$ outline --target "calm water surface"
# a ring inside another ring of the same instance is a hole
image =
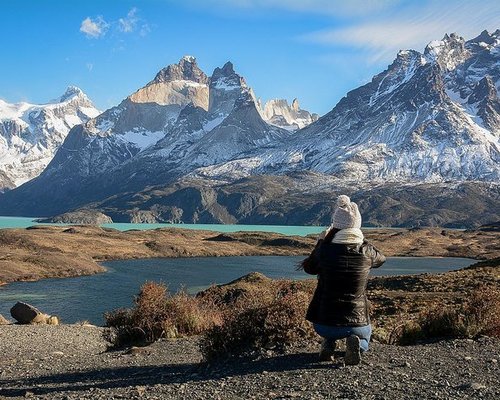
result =
[[[266,225],[235,225],[213,224],[162,224],[164,223],[153,224],[113,223],[100,225],[103,227],[113,228],[121,231],[132,230],[130,229],[147,230],[161,228],[178,228],[202,230],[208,230],[220,232],[254,231],[273,232],[288,235],[292,235],[305,236],[309,234],[316,234],[321,232],[325,228],[318,226],[288,226]],[[35,225],[66,225],[64,224],[40,224],[35,221],[36,218],[18,217],[4,217],[0,216],[0,229],[5,228],[24,228]]]
[[[229,282],[253,271],[260,272],[271,278],[279,278],[304,279],[310,277],[303,272],[295,270],[295,266],[303,257],[255,256],[251,257],[211,257],[132,260],[107,262],[102,264],[108,269],[107,273],[83,277],[59,279],[48,279],[35,282],[22,282],[0,287],[0,315],[9,316],[9,309],[18,301],[25,301],[50,314],[59,315],[64,323],[71,323],[86,320],[99,325],[103,324],[102,313],[121,307],[127,307],[132,305],[133,296],[138,293],[140,286],[148,280],[165,282],[172,292],[184,286],[189,293],[194,293],[211,285]],[[470,265],[474,260],[459,258],[404,258],[392,257],[381,268],[372,271],[372,275],[397,275],[429,272],[436,273],[457,269]]]

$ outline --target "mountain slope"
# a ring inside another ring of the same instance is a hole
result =
[[[153,184],[169,183],[189,172],[195,167],[202,167],[229,160],[259,146],[264,146],[290,134],[289,132],[266,123],[258,112],[257,101],[253,92],[242,77],[235,72],[231,63],[227,63],[221,68],[216,68],[210,79],[199,68],[194,57],[185,56],[180,61],[161,70],[152,81],[116,106],[83,124],[72,129],[61,148],[46,169],[39,177],[0,199],[0,212],[30,215],[48,215],[59,212],[124,191],[136,191]]]
[[[268,152],[256,151],[247,158],[237,161],[249,174],[280,174],[303,170],[309,170],[336,176],[341,180],[368,184],[389,182],[433,182],[475,180],[495,182],[500,179],[500,129],[498,123],[500,116],[498,92],[500,81],[500,30],[490,35],[486,32],[467,42],[456,35],[447,36],[441,41],[430,42],[423,54],[415,51],[401,51],[387,70],[374,77],[371,82],[350,92],[331,111],[314,123],[299,131],[278,149]],[[219,165],[211,169],[215,177],[220,170],[226,170],[227,166]]]
[[[374,225],[418,226],[424,225],[471,226],[499,218],[500,194],[500,100],[500,34],[498,30],[467,41],[454,34],[430,43],[423,53],[411,50],[399,52],[393,63],[370,82],[350,92],[327,114],[300,130],[284,129],[268,122],[253,92],[229,62],[215,70],[211,77],[204,75],[192,57],[184,57],[180,62],[161,71],[154,80],[114,108],[72,130],[55,158],[40,177],[0,197],[0,214],[51,215],[85,206],[103,211],[117,220],[246,223],[326,223],[330,217],[332,196],[344,191],[363,204],[365,221]],[[275,101],[272,114],[285,116],[290,106]],[[300,111],[297,103],[292,108]]]
[[[69,87],[61,97],[47,104],[39,105],[24,103],[10,104],[0,99],[0,190],[16,187],[39,175],[49,163],[73,126],[81,124],[97,116],[99,112],[85,94],[79,89],[75,87]]]

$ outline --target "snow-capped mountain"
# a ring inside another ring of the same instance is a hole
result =
[[[500,30],[491,34],[485,31],[478,37],[466,42],[455,34],[447,35],[440,41],[432,41],[422,54],[416,51],[401,51],[387,70],[374,77],[371,82],[350,92],[331,111],[314,123],[299,131],[278,148],[267,151],[257,150],[243,159],[231,160],[231,164],[239,166],[234,176],[241,177],[242,168],[248,174],[280,174],[308,170],[336,176],[343,182],[356,182],[365,186],[389,182],[435,182],[477,180],[491,182],[500,182],[500,106],[498,94],[500,83]],[[221,164],[200,170],[202,176],[227,177],[228,165]]]
[[[59,201],[64,203],[64,207],[69,207],[82,201],[91,200],[122,190],[138,190],[147,182],[154,184],[169,182],[190,172],[195,168],[226,161],[259,147],[264,148],[271,144],[280,143],[282,138],[289,136],[290,132],[265,122],[261,117],[253,90],[246,84],[245,79],[235,72],[232,64],[228,62],[221,68],[216,68],[210,78],[200,70],[194,57],[185,55],[180,61],[161,70],[151,82],[128,97],[117,106],[110,109],[71,130],[62,147],[39,178],[23,186],[17,193],[25,192],[27,198],[33,193],[47,197],[46,207],[60,207]],[[48,201],[56,196],[58,201]]]
[[[0,197],[0,214],[51,215],[85,206],[105,212],[115,220],[154,221],[276,223],[324,223],[330,216],[332,191],[341,190],[348,193],[368,207],[379,206],[365,219],[374,224],[418,225],[433,224],[459,226],[498,219],[500,164],[500,34],[499,29],[491,34],[485,31],[469,42],[454,34],[430,43],[423,53],[412,50],[400,51],[392,64],[368,83],[348,93],[329,113],[301,129],[293,129],[316,118],[299,108],[298,102],[273,101],[262,108],[251,88],[230,63],[216,69],[210,78],[200,70],[194,58],[187,56],[159,72],[154,80],[115,107],[71,130],[63,145],[47,168],[39,177]]]
[[[318,120],[319,115],[314,113],[309,112],[300,108],[298,99],[296,97],[289,106],[287,99],[275,99],[267,101],[261,110],[261,114],[266,121],[274,125],[290,130],[295,130],[303,128]]]
[[[73,126],[83,123],[97,116],[99,112],[88,98],[79,88],[70,86],[60,98],[54,100],[47,104],[37,105],[24,102],[20,103],[10,104],[0,99],[0,191],[13,188],[39,175],[49,163]]]

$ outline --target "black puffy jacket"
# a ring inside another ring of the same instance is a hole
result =
[[[306,273],[318,275],[318,284],[307,312],[306,318],[311,322],[330,326],[363,326],[370,323],[367,298],[365,293],[370,269],[380,267],[386,260],[385,256],[365,240],[362,244],[354,245],[327,243],[323,242],[318,244],[312,255],[313,259],[306,269]]]

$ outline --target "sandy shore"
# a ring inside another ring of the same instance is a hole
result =
[[[166,228],[143,231],[130,231],[122,232],[112,229],[87,226],[38,226],[33,228],[23,229],[0,229],[0,284],[18,281],[27,281],[53,277],[64,277],[94,274],[105,270],[98,262],[106,260],[166,257],[220,256],[280,255],[306,255],[314,246],[316,239],[312,237],[286,236],[278,234],[257,232],[224,233]],[[465,257],[477,259],[491,259],[500,255],[500,232],[463,231],[436,229],[391,230],[386,229],[366,230],[366,237],[388,256],[424,256]]]

